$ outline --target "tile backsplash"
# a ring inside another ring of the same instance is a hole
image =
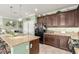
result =
[[[63,32],[63,33],[66,32],[79,32],[79,27],[74,27],[62,28],[56,27],[58,28],[47,28],[47,31],[52,31]]]
[[[54,33],[62,34],[65,35],[63,34],[71,36],[71,38],[75,39],[79,39],[79,28],[74,27],[70,28],[60,28],[56,27],[58,28],[47,28],[47,32]]]

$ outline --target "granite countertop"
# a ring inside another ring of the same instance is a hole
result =
[[[39,39],[39,37],[37,36],[30,35],[18,36],[15,37],[11,36],[7,35],[9,36],[3,35],[1,36],[0,37],[11,47],[13,47],[19,44],[32,41],[32,40]]]
[[[44,34],[53,35],[57,35],[66,36],[70,36],[70,35],[63,33],[51,33],[48,32]]]
[[[72,40],[73,39],[79,40],[79,36],[75,33],[71,34],[72,33],[57,33],[51,32],[47,32],[44,34],[53,35],[57,35],[66,36],[70,36]]]
[[[79,48],[74,48],[76,54],[79,54]]]

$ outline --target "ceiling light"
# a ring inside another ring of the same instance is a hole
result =
[[[39,11],[37,10],[39,9],[35,8],[35,12]]]
[[[9,21],[11,25],[13,22],[13,21]]]
[[[28,13],[25,13],[25,15],[28,15]]]
[[[21,17],[19,20],[18,18],[18,21],[22,21]]]
[[[38,16],[39,17],[41,17],[40,13]]]
[[[43,14],[44,17],[46,14]]]

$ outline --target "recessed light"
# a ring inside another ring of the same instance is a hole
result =
[[[13,22],[13,21],[9,21],[11,25]]]
[[[44,17],[46,14],[43,14]]]
[[[40,13],[38,16],[39,17],[41,17]]]
[[[39,11],[37,10],[39,9],[35,8],[35,12]]]
[[[28,13],[25,13],[25,15],[28,15]]]
[[[22,21],[21,17],[19,20],[18,18],[18,21]]]

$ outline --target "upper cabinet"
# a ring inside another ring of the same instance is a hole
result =
[[[52,26],[57,27],[55,26],[59,26],[60,22],[60,15],[58,14],[53,14],[51,18],[52,18],[52,22],[51,20],[52,24]]]
[[[59,12],[55,14],[48,15],[41,17],[40,16],[38,20],[37,20],[40,24],[40,22],[43,23],[47,25],[47,27],[79,27],[79,8],[77,9],[76,9],[64,12]]]
[[[47,27],[54,27],[59,25],[59,20],[60,18],[58,14],[55,14],[47,16],[47,20],[46,21]]]
[[[75,25],[75,10],[71,11],[69,11],[65,13],[65,21],[66,25],[64,26],[70,27],[74,27]]]
[[[52,26],[52,20],[51,16],[47,15],[49,16],[45,16],[47,17],[45,21],[47,26],[48,27]]]
[[[62,27],[66,25],[65,20],[66,20],[65,17],[65,13],[60,13],[59,15],[60,17],[59,22],[59,26]]]
[[[75,26],[78,27],[79,27],[79,5],[75,12],[75,18],[76,16],[75,21]]]
[[[41,24],[42,22],[43,24],[43,19],[45,18],[42,17],[38,17],[37,19],[37,23]]]

